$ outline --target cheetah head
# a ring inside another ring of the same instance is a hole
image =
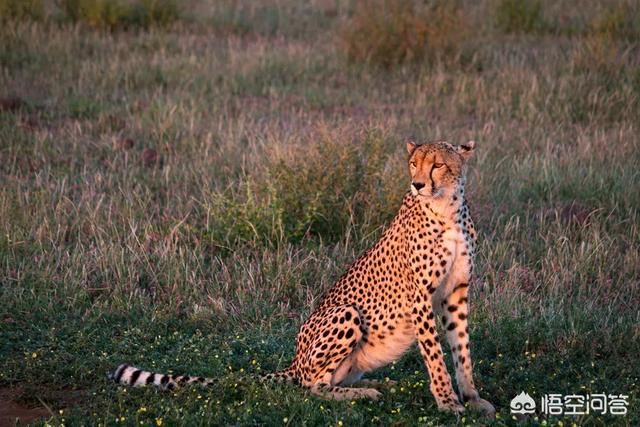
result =
[[[465,144],[454,146],[446,142],[440,142],[428,143],[419,145],[413,142],[407,142],[407,148],[409,155],[409,168],[412,182],[410,188],[413,195],[442,201],[452,199],[464,186],[466,178],[467,161],[471,156],[475,147],[475,141],[470,141]]]

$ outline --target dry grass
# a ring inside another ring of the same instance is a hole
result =
[[[479,141],[468,193],[481,234],[478,281],[473,297],[472,335],[480,388],[502,411],[497,425],[509,424],[508,403],[517,392],[578,392],[639,393],[635,363],[639,349],[640,258],[639,155],[640,77],[637,40],[593,29],[603,12],[600,7],[565,8],[541,2],[545,19],[588,31],[506,36],[492,30],[496,3],[460,4],[466,20],[476,24],[464,60],[411,62],[402,41],[380,51],[394,67],[374,67],[346,61],[341,30],[348,19],[360,19],[348,7],[318,0],[303,5],[293,2],[195,4],[191,9],[198,19],[151,32],[97,32],[81,26],[10,22],[0,30],[0,231],[0,350],[6,366],[0,373],[0,386],[88,388],[96,397],[53,420],[93,424],[124,416],[128,422],[247,424],[297,423],[410,424],[424,416],[424,423],[451,424],[458,420],[436,412],[415,353],[379,374],[403,380],[404,391],[388,395],[381,404],[320,403],[293,389],[236,386],[238,370],[282,368],[292,356],[295,330],[323,292],[355,257],[371,244],[394,213],[407,185],[403,144],[405,138]],[[222,376],[223,384],[197,400],[198,390],[170,396],[140,390],[124,393],[98,379],[122,359],[153,367]],[[577,419],[578,423],[638,424],[638,403],[632,399],[629,418]],[[277,16],[268,27],[262,17]],[[473,413],[464,422],[479,422]]]

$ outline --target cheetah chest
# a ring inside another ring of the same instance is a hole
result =
[[[438,294],[442,296],[448,295],[457,284],[469,282],[473,266],[473,243],[468,233],[459,225],[455,225],[445,231],[442,236],[441,246],[445,255],[445,259],[447,263],[447,269],[444,273],[441,281],[438,285]]]

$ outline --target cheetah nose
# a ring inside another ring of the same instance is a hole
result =
[[[418,191],[424,187],[425,187],[425,184],[422,182],[412,182],[413,187]]]

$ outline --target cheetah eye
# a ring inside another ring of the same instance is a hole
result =
[[[434,163],[434,167],[436,168],[440,168],[444,166],[444,164],[442,163]]]
[[[416,167],[417,166],[415,161],[411,161],[413,162],[410,162],[410,167],[415,169]]]

